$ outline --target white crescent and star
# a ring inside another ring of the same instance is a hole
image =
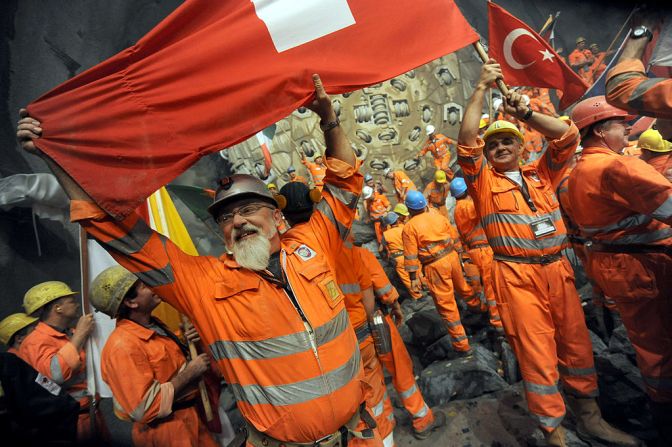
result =
[[[512,50],[515,40],[522,36],[526,35],[532,38],[541,44],[533,34],[527,30],[522,28],[516,28],[507,35],[503,43],[503,53],[506,63],[514,69],[524,69],[536,63],[536,60],[526,64],[519,63],[513,56]],[[542,61],[547,61],[554,62],[553,59],[555,55],[547,49],[542,50],[537,50],[542,54],[543,58]]]

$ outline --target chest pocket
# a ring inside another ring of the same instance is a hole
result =
[[[528,178],[527,183],[529,186],[530,194],[534,195],[532,198],[537,204],[541,200],[549,210],[555,210],[559,208],[559,203],[555,194],[546,182],[542,181],[535,181]]]
[[[277,311],[272,302],[273,297],[261,293],[261,279],[257,274],[250,272],[241,272],[241,274],[233,276],[230,282],[219,282],[215,284],[214,305],[212,301],[205,304],[207,312],[212,312],[210,318],[212,331],[216,333],[218,338],[224,338],[235,337],[245,339],[260,339],[268,337],[270,326],[269,320]],[[226,322],[223,326],[222,322]]]
[[[522,201],[522,197],[519,198],[520,194],[517,186],[511,183],[509,184],[493,185],[491,190],[495,209],[494,211],[505,212],[514,212],[520,210],[520,201]]]
[[[330,308],[333,309],[343,301],[344,295],[339,287],[333,272],[327,264],[315,258],[312,262],[308,262],[302,265],[299,274],[306,280],[314,285],[318,286]]]

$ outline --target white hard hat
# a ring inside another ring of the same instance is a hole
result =
[[[499,109],[503,102],[501,98],[497,98],[493,100],[493,110],[497,111]]]
[[[363,199],[370,199],[373,194],[373,188],[369,186],[364,186],[362,191]]]
[[[435,131],[436,130],[434,126],[430,124],[431,125],[427,125],[425,130],[427,135],[433,134]]]
[[[485,113],[486,114],[482,114],[481,119],[485,120],[489,120],[489,114]]]
[[[390,167],[386,168],[385,169],[383,172],[384,176],[385,175],[389,174],[392,170],[392,168]]]

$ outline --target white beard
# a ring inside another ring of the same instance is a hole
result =
[[[271,243],[270,239],[274,237],[277,232],[277,228],[273,227],[271,231],[267,234],[263,233],[261,229],[251,224],[247,224],[240,229],[233,229],[231,237],[232,241],[230,245],[235,260],[241,267],[256,271],[264,271],[268,266],[270,257]],[[237,235],[245,231],[256,230],[258,234],[236,241]]]

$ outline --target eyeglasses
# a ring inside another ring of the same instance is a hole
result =
[[[233,222],[234,217],[237,214],[245,218],[250,217],[254,215],[263,208],[274,209],[271,205],[260,203],[252,203],[250,204],[244,205],[231,211],[231,212],[220,214],[216,220],[218,224],[223,225],[227,225]]]

